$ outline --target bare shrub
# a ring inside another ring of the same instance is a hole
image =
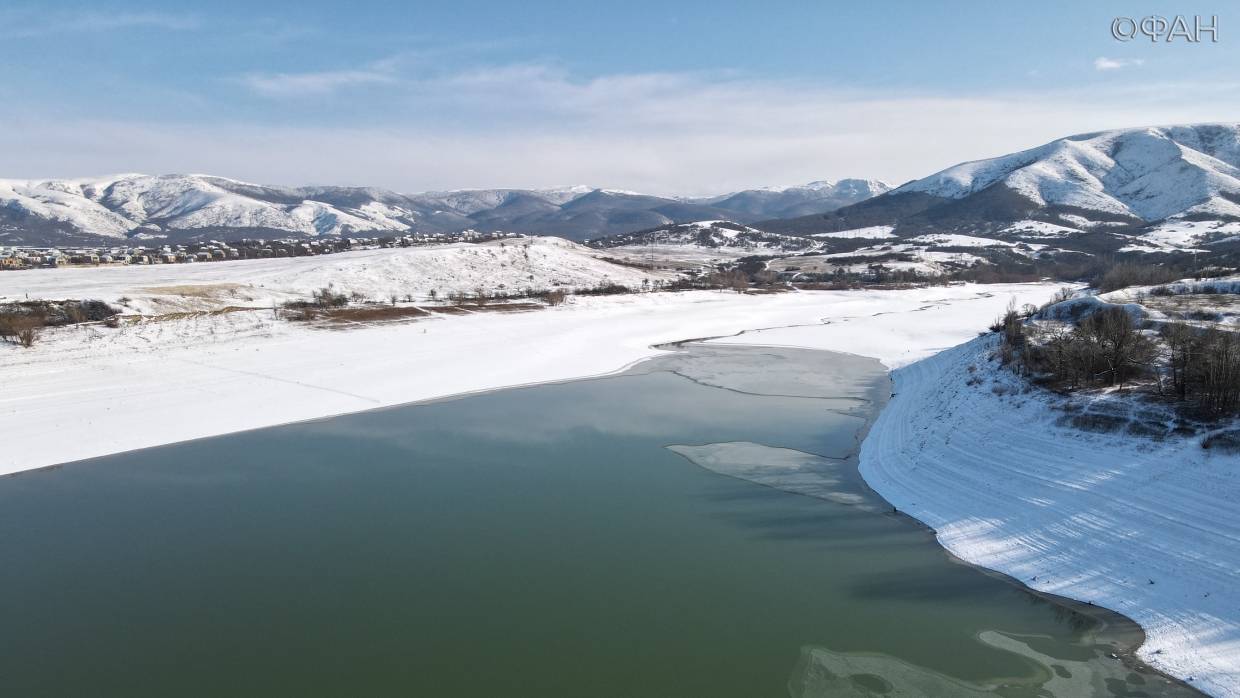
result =
[[[349,297],[342,293],[337,293],[331,285],[321,288],[312,292],[312,301],[314,305],[323,308],[329,308],[342,307],[347,305],[349,301]]]
[[[1233,429],[1212,434],[1205,438],[1202,442],[1202,449],[1212,449],[1231,454],[1240,454],[1240,430]]]
[[[39,332],[37,328],[33,326],[26,326],[18,330],[17,335],[18,342],[24,347],[28,348],[32,347],[39,337]]]
[[[9,312],[0,313],[0,340],[13,341],[25,347],[31,347],[39,338],[40,329],[47,325],[47,316],[36,311],[27,313]]]
[[[562,289],[552,289],[543,292],[540,297],[548,306],[556,306],[561,305],[566,301],[568,293]]]

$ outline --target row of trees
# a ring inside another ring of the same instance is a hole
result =
[[[1199,415],[1214,417],[1240,413],[1240,334],[1212,327],[1204,328],[1181,322],[1165,323],[1156,334],[1144,332],[1140,321],[1122,307],[1108,307],[1097,310],[1074,323],[1033,324],[1026,321],[1037,310],[1030,307],[1021,313],[1012,308],[991,328],[1001,333],[1000,358],[1017,370],[1061,389],[1073,390],[1093,386],[1114,386],[1121,387],[1141,379],[1158,394],[1175,399]]]
[[[1160,333],[1167,355],[1165,370],[1160,377],[1160,385],[1178,400],[1195,404],[1202,412],[1213,415],[1240,413],[1240,337],[1237,333],[1213,328],[1203,329],[1180,322],[1165,325]]]
[[[1121,386],[1145,373],[1153,364],[1159,353],[1157,345],[1143,333],[1131,314],[1118,306],[1098,310],[1074,324],[1032,325],[1025,323],[1031,311],[1021,313],[1009,309],[997,328],[1002,334],[1001,350],[1004,360],[1014,363],[1023,373],[1036,374],[1053,383],[1071,389],[1092,385]]]

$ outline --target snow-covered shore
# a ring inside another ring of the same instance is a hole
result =
[[[877,357],[894,367],[968,340],[1010,303],[1040,302],[1052,295],[1053,287],[1029,284],[937,287],[899,291],[817,292],[752,295],[714,292],[658,293],[574,299],[564,306],[526,313],[480,313],[326,330],[273,319],[271,310],[192,314],[112,328],[85,326],[48,331],[34,349],[0,346],[0,432],[13,437],[0,458],[0,475],[139,448],[476,391],[611,373],[660,352],[654,346],[684,339],[748,333],[731,341],[831,349]],[[795,330],[747,331],[803,325]]]
[[[1148,635],[1138,654],[1147,662],[1216,696],[1240,696],[1240,457],[1201,449],[1200,438],[1168,438],[1164,441],[1121,433],[1090,433],[1058,425],[1052,397],[1037,391],[1028,391],[991,359],[995,339],[985,336],[893,372],[895,395],[873,426],[860,452],[861,474],[886,500],[935,529],[939,542],[960,558],[1007,574],[1036,589],[1104,606],[1138,621]]]

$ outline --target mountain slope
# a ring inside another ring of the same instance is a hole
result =
[[[801,234],[836,231],[875,225],[895,225],[898,233],[917,234],[944,230],[993,234],[1024,220],[1045,221],[1084,232],[1093,229],[1138,229],[1170,219],[1207,220],[1240,220],[1240,124],[1227,123],[1126,129],[1071,136],[1032,149],[995,158],[959,164],[876,197],[830,213],[762,224],[763,229]]]
[[[735,217],[776,218],[787,218],[824,212],[859,202],[889,191],[892,187],[878,180],[844,179],[837,182],[819,181],[805,185],[776,189],[761,189],[740,191],[717,200],[708,200],[716,207],[729,212]]]
[[[266,186],[206,175],[125,175],[93,179],[32,181],[0,180],[0,244],[100,243],[132,237],[178,241],[211,237],[229,238],[446,232],[470,229],[557,235],[577,240],[695,220],[730,218],[750,221],[796,211],[827,211],[886,190],[886,185],[866,180],[844,180],[836,184],[823,182],[780,190],[755,190],[705,199],[683,199],[578,187],[543,190],[495,189],[403,194],[375,188]]]

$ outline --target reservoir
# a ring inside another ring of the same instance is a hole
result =
[[[0,478],[0,694],[16,696],[304,696],[567,697],[954,696],[1186,696],[1199,694],[1130,660],[1141,631],[1119,615],[1041,596],[947,556],[927,529],[890,509],[856,474],[857,445],[891,389],[886,373],[876,361],[828,352],[693,344],[613,376],[492,392],[141,450]]]

